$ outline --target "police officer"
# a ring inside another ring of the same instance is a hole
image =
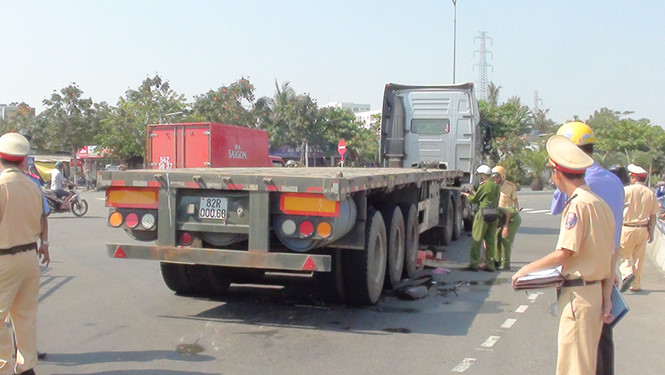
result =
[[[480,248],[484,239],[486,248],[485,257],[485,271],[492,272],[496,271],[496,244],[499,192],[499,186],[490,178],[491,174],[491,168],[486,165],[480,165],[476,172],[479,176],[481,180],[480,184],[476,192],[471,195],[466,192],[462,192],[468,199],[470,203],[479,205],[479,209],[474,218],[472,230],[472,240],[470,256],[470,263],[466,270],[475,271],[479,271]]]
[[[513,242],[517,231],[521,223],[521,218],[519,214],[519,205],[516,185],[506,179],[507,173],[504,167],[500,166],[495,166],[492,170],[492,175],[495,181],[500,187],[500,196],[498,205],[501,210],[499,214],[499,221],[500,225],[497,235],[498,239],[497,246],[497,261],[496,266],[501,267],[505,270],[511,270],[511,251]]]
[[[560,313],[556,375],[594,374],[596,367],[597,348],[603,324],[611,321],[609,300],[604,299],[603,284],[612,283],[613,277],[611,270],[612,252],[607,250],[613,246],[612,234],[614,230],[614,222],[612,212],[607,203],[592,192],[584,179],[585,170],[594,164],[593,159],[564,136],[556,135],[549,139],[546,146],[550,159],[549,166],[553,168],[552,179],[557,187],[570,197],[564,207],[557,244],[554,251],[540,259],[524,266],[513,275],[513,286],[516,279],[537,270],[562,266],[562,274],[566,280],[559,291],[558,307]]]
[[[624,196],[623,185],[619,177],[595,163],[586,170],[584,177],[592,192],[604,200],[611,208],[615,222],[614,239],[614,248],[607,250],[613,253],[612,266],[613,273],[616,266],[622,227],[621,227],[624,204]],[[563,124],[558,130],[556,134],[564,136],[570,140],[589,156],[593,157],[594,146],[596,139],[594,132],[586,123],[576,121]],[[604,325],[599,345],[598,361],[596,369],[596,375],[614,375],[614,351],[612,325]],[[561,213],[569,196],[557,188],[554,193],[551,209],[553,215]],[[612,285],[604,285],[604,297],[609,299],[611,295]]]
[[[10,332],[6,325],[0,325],[0,374],[34,374],[34,367],[37,361],[36,338],[36,322],[40,273],[37,259],[42,257],[42,263],[49,263],[48,243],[43,226],[43,211],[41,190],[20,170],[25,169],[30,145],[25,137],[16,133],[7,133],[0,137],[0,167],[3,171],[0,175],[0,291],[0,322],[4,322],[9,313],[16,342],[13,346]],[[37,250],[37,242],[42,239],[42,244]]]
[[[653,242],[653,232],[656,221],[656,216],[659,211],[659,205],[656,195],[653,190],[646,186],[645,182],[648,174],[642,167],[630,163],[627,167],[630,177],[631,185],[625,188],[625,207],[623,215],[623,225],[620,246],[620,255],[623,259],[620,268],[624,280],[629,279],[635,275],[629,290],[636,292],[641,291],[641,276],[647,241]]]

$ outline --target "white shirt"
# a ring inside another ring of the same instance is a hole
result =
[[[56,168],[52,170],[51,175],[51,190],[55,190],[64,188],[63,187],[63,183],[67,181],[66,180],[61,172]]]

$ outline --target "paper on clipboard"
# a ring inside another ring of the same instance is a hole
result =
[[[561,274],[562,266],[557,266],[559,267],[532,272],[515,280],[514,289],[517,290],[521,290],[538,289],[556,287],[560,286],[564,280]]]

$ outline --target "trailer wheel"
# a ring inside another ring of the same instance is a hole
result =
[[[338,249],[327,249],[330,250],[331,260],[331,272],[315,272],[314,277],[318,284],[318,288],[324,300],[333,303],[341,303],[345,301],[346,297],[346,289],[344,284],[343,261],[343,254],[344,250]],[[356,250],[347,250],[351,252]]]
[[[451,197],[454,201],[454,218],[452,238],[453,240],[457,240],[461,239],[463,232],[464,225],[463,220],[463,210],[462,201],[458,196],[456,200],[455,197]]]
[[[419,233],[418,210],[414,204],[405,204],[400,205],[402,212],[406,213],[405,238],[405,252],[403,272],[403,276],[412,279],[418,278],[419,274],[417,267],[417,258],[419,247]]]
[[[365,250],[348,250],[343,258],[344,262],[344,273],[347,284],[347,299],[349,304],[354,305],[372,305],[377,303],[379,299],[383,288],[385,276],[387,252],[387,247],[386,228],[381,213],[369,208],[368,207],[365,236]]]
[[[233,278],[233,270],[228,267],[216,266],[205,266],[207,273],[207,292],[214,295],[219,295],[223,294],[227,292],[229,288]]]
[[[163,279],[168,288],[177,293],[186,295],[201,292],[203,292],[199,287],[205,284],[206,273],[202,266],[171,263],[161,262],[161,271]]]
[[[444,207],[444,213],[445,215],[442,219],[442,226],[437,226],[430,229],[427,233],[426,239],[433,245],[447,245],[452,242],[454,222],[454,209],[452,196],[451,198],[446,198],[447,200]]]
[[[385,282],[384,286],[391,289],[395,289],[399,283],[401,279],[404,266],[405,250],[405,234],[404,219],[400,208],[396,206],[392,206],[381,212],[387,225],[387,268]]]

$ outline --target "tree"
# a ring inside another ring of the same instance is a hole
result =
[[[228,86],[223,86],[215,90],[210,90],[205,94],[195,97],[195,101],[192,106],[193,113],[190,120],[199,121],[207,121],[224,123],[249,127],[258,127],[257,115],[251,110],[254,105],[254,87],[248,79],[242,77],[237,81]]]
[[[531,174],[533,178],[531,184],[531,190],[543,190],[544,185],[543,180],[543,173],[545,170],[547,161],[549,160],[549,156],[544,146],[542,144],[535,148],[531,148],[525,149],[522,159],[525,166]]]
[[[500,85],[495,85],[494,82],[490,82],[487,87],[487,102],[490,107],[490,108],[494,108],[498,106],[499,94],[501,87]]]
[[[96,138],[99,146],[111,149],[114,155],[125,161],[135,158],[142,159],[145,153],[146,133],[146,124],[167,122],[167,114],[182,112],[186,109],[184,96],[178,94],[170,88],[169,82],[164,80],[156,74],[153,78],[147,77],[136,90],[129,89],[119,100],[116,107],[109,106],[105,103],[100,104],[99,108],[102,130]]]
[[[49,99],[45,99],[43,103],[46,108],[39,116],[37,126],[33,127],[35,139],[43,143],[44,148],[50,151],[63,151],[75,153],[80,147],[91,144],[99,131],[99,125],[94,104],[91,98],[82,98],[83,92],[75,82],[59,91],[54,91]]]

